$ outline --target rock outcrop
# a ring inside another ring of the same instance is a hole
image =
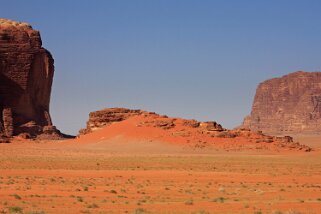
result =
[[[252,130],[260,130],[266,133],[278,134],[293,133],[320,133],[321,129],[321,72],[304,72],[301,71],[292,73],[279,78],[270,79],[259,84],[257,88],[252,108],[251,114],[245,118],[242,127],[251,129]]]
[[[79,133],[82,134],[86,134],[111,124],[115,122],[119,122],[127,119],[133,116],[139,115],[143,113],[143,111],[139,110],[134,110],[122,108],[106,108],[108,109],[98,110],[100,111],[91,112],[89,115],[89,121],[88,119],[86,128],[80,130]]]
[[[35,137],[39,135],[60,135],[59,131],[53,126],[49,112],[50,95],[54,72],[54,61],[52,56],[47,50],[42,47],[42,43],[39,31],[34,30],[29,24],[4,19],[0,19],[0,135],[4,137],[10,137],[20,135],[26,137]]]
[[[169,129],[174,128],[177,118],[169,118],[168,116],[156,114],[155,112],[151,112],[140,110],[135,110],[124,108],[107,108],[102,110],[101,110],[90,113],[86,128],[80,130],[79,133],[81,135],[87,134],[100,129],[106,126],[110,125],[114,123],[123,121],[135,116],[141,116],[146,119],[137,124],[137,127],[155,127],[163,129]],[[197,128],[208,131],[215,131],[220,132],[226,130],[221,125],[214,121],[201,122],[194,120],[180,119],[185,127]]]
[[[113,128],[109,129],[113,124],[118,123],[118,125],[125,124],[123,129],[117,129],[117,135],[128,132],[135,136],[135,133],[141,137],[138,138],[145,138],[147,141],[155,139],[174,142],[183,142],[196,148],[203,148],[212,145],[223,146],[226,148],[241,149],[245,147],[239,142],[246,142],[247,148],[258,149],[269,147],[277,148],[275,150],[284,149],[306,151],[310,151],[309,147],[296,143],[295,144],[290,136],[280,137],[269,136],[259,132],[252,131],[248,129],[241,129],[229,130],[224,128],[218,123],[214,121],[202,122],[195,120],[191,120],[179,118],[172,118],[165,115],[160,115],[153,112],[149,112],[141,110],[134,110],[123,108],[110,108],[90,113],[86,128],[79,131],[79,138],[81,138],[85,135],[90,135],[99,130],[106,131],[106,133]],[[225,142],[230,142],[227,146]],[[157,136],[153,136],[157,133]],[[105,138],[100,135],[100,137]]]

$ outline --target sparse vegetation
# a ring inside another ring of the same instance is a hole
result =
[[[210,212],[204,210],[201,210],[197,211],[191,213],[193,214],[209,214]]]
[[[98,208],[99,206],[97,204],[93,203],[88,205],[87,204],[87,208]]]
[[[10,213],[14,214],[15,213],[22,213],[23,212],[23,208],[16,206],[12,206],[14,207],[10,207],[8,208],[9,212]]]
[[[217,197],[219,198],[215,198],[211,201],[219,203],[224,203],[226,199],[223,197]]]
[[[115,190],[110,190],[110,193],[115,194],[117,194],[117,191]]]
[[[76,197],[78,202],[83,202],[84,201],[83,198],[84,197],[78,196]]]
[[[321,160],[313,157],[298,160],[295,156],[292,160],[285,156],[281,158],[277,156],[272,159],[264,156],[238,156],[234,154],[230,156],[159,156],[155,155],[135,157],[131,156],[101,156],[94,155],[87,157],[76,154],[51,158],[49,155],[24,159],[17,157],[13,158],[11,168],[16,170],[12,173],[8,170],[2,160],[7,159],[0,151],[0,170],[4,170],[0,180],[0,191],[4,190],[7,195],[3,194],[0,203],[0,209],[7,213],[42,214],[51,210],[56,210],[61,213],[66,213],[69,205],[76,213],[101,213],[110,208],[113,213],[118,207],[130,214],[135,212],[138,207],[137,212],[146,213],[154,213],[160,210],[155,209],[157,204],[166,204],[165,212],[170,212],[175,206],[175,211],[180,212],[187,209],[191,209],[191,213],[205,213],[213,209],[221,212],[223,208],[232,204],[240,207],[240,212],[249,213],[259,212],[264,213],[282,214],[299,213],[293,211],[285,210],[272,212],[266,208],[271,204],[286,203],[290,201],[297,206],[308,207],[310,202],[315,203],[321,202],[321,198],[312,196],[306,193],[312,190],[319,190],[318,179],[313,173]],[[251,200],[258,197],[266,200],[264,192],[272,193],[276,192],[272,202],[269,198],[261,205],[256,203]],[[41,167],[44,174],[39,173],[33,176],[26,176],[22,174],[36,167]],[[277,174],[288,176],[295,175],[287,184],[278,180]],[[60,175],[50,176],[54,167],[63,169]],[[10,206],[17,206],[24,211],[15,210],[9,211]],[[96,175],[95,169],[97,162],[101,163]],[[267,181],[255,181],[258,175]],[[135,171],[137,165],[146,170]],[[82,176],[84,172],[88,172],[89,176]],[[109,173],[102,173],[102,170],[109,170]],[[20,167],[25,167],[23,171],[19,172]],[[27,162],[37,163],[29,166]],[[72,176],[67,170],[73,170]],[[300,176],[300,180],[296,180],[296,176]],[[46,201],[46,203],[38,203],[38,201]],[[204,202],[208,206],[205,211]],[[312,167],[305,167],[308,163]],[[170,176],[166,174],[170,169]],[[73,165],[76,160],[78,165]],[[282,188],[287,192],[281,192]],[[71,156],[73,161],[70,165]],[[317,213],[313,208],[311,210]],[[292,197],[290,193],[294,193]]]
[[[190,200],[185,201],[185,205],[193,205],[194,203],[193,199],[188,199]]]
[[[18,195],[18,194],[14,194],[12,195],[15,199],[20,200],[22,199],[21,196]]]
[[[43,211],[30,211],[32,212],[27,212],[27,214],[47,214]]]

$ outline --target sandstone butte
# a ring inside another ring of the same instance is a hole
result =
[[[29,24],[4,19],[0,19],[0,137],[2,141],[13,136],[22,136],[25,138],[33,138],[37,137],[48,138],[56,138],[62,136],[58,130],[53,126],[49,111],[50,95],[54,72],[54,61],[50,52],[43,48],[39,31],[34,30]]]
[[[274,78],[263,82],[258,85],[252,108],[250,115],[245,118],[241,127],[264,132],[262,133],[277,134],[319,134],[321,130],[321,72],[308,72],[298,71],[279,78]]]
[[[222,149],[228,151],[243,151],[247,150],[256,151],[303,151],[311,151],[309,147],[298,143],[294,143],[292,138],[288,136],[282,137],[278,137],[265,135],[260,132],[256,132],[245,129],[241,129],[229,130],[222,127],[221,125],[214,121],[203,122],[179,118],[172,118],[167,116],[141,110],[134,110],[123,108],[109,108],[90,113],[86,128],[80,130],[78,138],[74,141],[81,143],[100,142],[122,138],[121,142],[145,142],[149,143],[156,142],[167,143],[184,146],[195,149],[204,149],[211,148]]]

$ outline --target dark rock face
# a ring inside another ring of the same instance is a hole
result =
[[[55,134],[59,134],[52,123],[49,112],[50,95],[54,72],[54,61],[51,55],[46,49],[42,48],[40,33],[27,24],[4,19],[0,19],[0,134],[9,137],[18,135],[23,133],[27,133],[31,136],[36,136],[43,133],[47,130],[55,130]]]
[[[252,108],[251,114],[245,118],[242,127],[254,130],[260,130],[266,133],[284,134],[285,133],[317,133],[321,131],[321,72],[304,72],[301,71],[289,74],[280,78],[276,78],[265,81],[258,86]]]

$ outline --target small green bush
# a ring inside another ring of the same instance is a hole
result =
[[[10,214],[11,213],[22,213],[23,209],[22,208],[17,206],[12,206],[14,207],[9,207],[8,209]]]
[[[12,195],[15,199],[20,200],[22,199],[21,196],[18,195],[18,194],[14,194]]]

